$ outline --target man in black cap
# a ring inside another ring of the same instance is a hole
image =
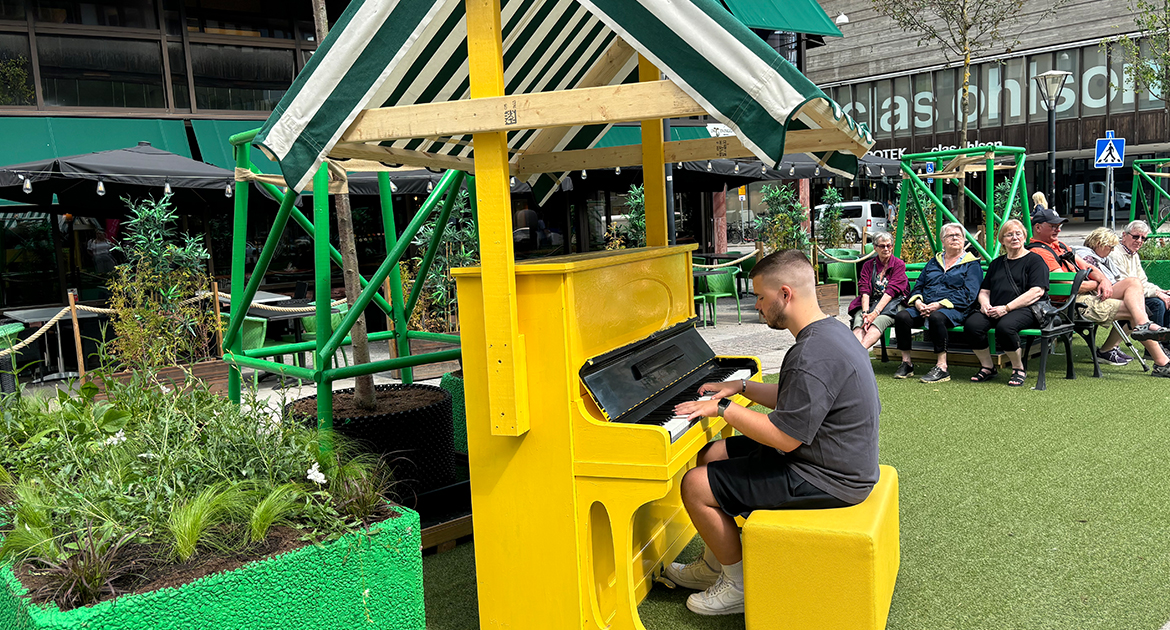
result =
[[[1051,272],[1074,272],[1080,269],[1089,269],[1089,276],[1081,285],[1077,301],[1084,306],[1080,313],[1081,317],[1099,324],[1106,324],[1116,320],[1128,320],[1132,326],[1131,336],[1147,349],[1155,363],[1151,376],[1170,378],[1170,359],[1163,351],[1159,343],[1170,339],[1170,331],[1150,322],[1144,304],[1144,293],[1140,284],[1128,282],[1121,283],[1122,290],[1115,295],[1113,284],[1101,271],[1074,253],[1059,240],[1059,234],[1067,219],[1059,216],[1053,209],[1038,207],[1031,217],[1033,237],[1027,248],[1044,259]]]

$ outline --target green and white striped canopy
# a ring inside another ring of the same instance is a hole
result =
[[[833,127],[854,141],[854,151],[816,155],[829,170],[849,176],[855,173],[857,160],[874,143],[868,129],[849,118],[826,95],[715,0],[502,0],[503,53],[506,94],[567,90],[580,86],[610,48],[625,41],[628,58],[601,85],[637,82],[637,53],[644,55],[712,116],[733,129],[744,146],[766,163],[777,164],[784,154],[786,130]],[[280,167],[288,186],[301,192],[311,180],[313,171],[363,110],[470,98],[464,0],[353,0],[262,128],[255,141]],[[473,156],[470,136],[448,138],[406,139],[383,142],[381,146],[463,158]],[[592,148],[611,126],[601,124],[575,127],[553,146],[556,151]],[[514,160],[548,130],[520,130],[508,133],[508,144]],[[529,181],[541,203],[554,191],[563,174],[533,175]],[[831,116],[810,117],[804,109],[812,103]]]

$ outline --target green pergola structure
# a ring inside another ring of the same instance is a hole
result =
[[[1170,168],[1170,158],[1135,159],[1132,166],[1134,172],[1130,208],[1130,222],[1139,217],[1139,211],[1145,212],[1152,231],[1151,236],[1161,238],[1170,237],[1170,232],[1163,231],[1163,227],[1170,218],[1170,194],[1157,179],[1164,180],[1170,177],[1170,172],[1163,170]],[[1146,197],[1146,183],[1152,188],[1151,195]]]
[[[448,170],[405,228],[401,237],[397,237],[392,200],[392,186],[388,172],[379,172],[379,191],[387,255],[372,277],[359,276],[362,290],[336,329],[332,328],[330,299],[332,265],[342,266],[341,253],[330,244],[329,173],[325,162],[314,173],[312,191],[312,221],[294,205],[299,194],[262,181],[254,181],[281,204],[249,280],[245,283],[245,257],[248,195],[253,182],[236,180],[231,273],[231,304],[250,305],[291,218],[313,241],[316,340],[284,344],[244,351],[240,331],[248,308],[236,306],[231,309],[230,321],[224,335],[224,359],[229,365],[229,398],[240,402],[242,367],[281,373],[316,383],[319,427],[326,430],[332,426],[332,381],[397,369],[402,370],[403,382],[412,383],[411,367],[460,358],[460,348],[411,356],[409,341],[413,339],[460,343],[459,335],[407,330],[410,317],[422,293],[427,272],[438,251],[453,206],[465,179],[471,192],[473,217],[475,221],[474,178],[459,170]],[[393,330],[369,334],[370,342],[393,340],[399,357],[357,365],[332,368],[332,357],[340,347],[351,344],[349,333],[359,316],[373,302],[395,322]],[[437,224],[408,297],[403,295],[399,262],[410,243],[437,208]],[[259,173],[250,160],[251,144],[259,129],[230,137],[238,170]],[[270,357],[307,351],[313,355],[313,367],[291,366],[273,361]],[[391,299],[387,301],[378,291],[389,278]]]
[[[1002,246],[995,237],[998,227],[1008,220],[1018,195],[1026,195],[1024,172],[1026,153],[1024,148],[987,145],[927,153],[909,154],[902,157],[901,168],[903,174],[894,249],[895,255],[900,256],[908,217],[921,221],[933,252],[941,251],[939,235],[930,230],[926,209],[919,201],[919,191],[934,207],[936,225],[959,221],[943,204],[944,187],[949,183],[957,187],[969,200],[983,211],[986,223],[981,244],[968,230],[964,229],[965,238],[984,260],[990,260],[999,255]],[[995,170],[1012,170],[1011,185],[1004,206],[997,209],[995,201],[995,181],[994,174]],[[965,174],[985,171],[984,194],[982,198],[964,184]],[[934,173],[916,172],[913,167],[915,162],[933,164]],[[1031,227],[1028,221],[1023,221],[1030,239]],[[923,181],[932,178],[934,183]]]

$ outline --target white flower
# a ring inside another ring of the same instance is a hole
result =
[[[307,478],[312,481],[318,484],[323,484],[327,481],[325,476],[319,469],[319,463],[314,463],[312,467],[307,472]]]
[[[126,437],[123,430],[119,430],[117,433],[111,436],[102,443],[107,446],[111,446],[119,444],[125,441]]]

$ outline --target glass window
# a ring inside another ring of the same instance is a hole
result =
[[[190,109],[190,97],[187,76],[186,60],[180,43],[173,42],[168,44],[168,51],[174,99],[174,107],[178,109]]]
[[[271,111],[292,83],[294,73],[294,51],[233,46],[207,45],[192,45],[190,51],[196,95],[196,105],[200,109]]]
[[[892,80],[883,80],[874,83],[873,111],[876,125],[873,129],[875,138],[882,139],[892,137]]]
[[[899,77],[894,80],[894,86],[893,103],[891,107],[893,129],[895,137],[909,137],[912,98],[910,86],[910,77]]]
[[[98,0],[94,2],[79,2],[68,0],[31,0],[35,19],[39,22],[63,24],[75,24],[97,26],[153,29],[158,29],[154,2],[150,0]]]
[[[0,34],[0,106],[32,106],[36,104],[30,57],[30,50],[27,36],[22,34],[5,34]]]
[[[1133,84],[1126,75],[1121,52],[1119,48],[1115,46],[1111,49],[1110,58],[1110,98],[1109,109],[1111,113],[1124,113],[1133,112],[1135,108],[1135,92]]]
[[[852,93],[853,97],[852,101],[853,111],[850,113],[857,122],[865,124],[876,137],[877,130],[874,124],[873,115],[872,96],[873,84],[868,82],[864,82],[852,85]]]
[[[51,106],[165,108],[162,80],[161,50],[158,43],[121,40],[103,40],[92,38],[38,36],[37,43],[45,104]]]
[[[1083,62],[1083,72],[1080,83],[1079,90],[1082,112],[1082,116],[1097,116],[1105,114],[1105,108],[1109,94],[1109,82],[1106,56],[1100,47],[1095,45],[1082,48]]]
[[[176,36],[181,36],[182,32],[181,11],[181,0],[163,0],[163,18],[165,25],[167,35]]]
[[[1005,124],[1011,125],[1024,123],[1026,117],[1024,104],[1028,93],[1028,86],[1029,82],[1025,71],[1026,65],[1024,57],[1008,59],[1003,67],[1004,77],[1003,81],[1005,118]]]
[[[1001,122],[1000,117],[1000,99],[1002,92],[1002,67],[1000,63],[993,62],[980,65],[978,69],[983,96],[981,104],[979,122],[980,127],[998,126]]]
[[[294,35],[290,15],[293,11],[288,3],[276,0],[187,0],[188,30],[212,34],[250,37],[284,39],[293,39]]]
[[[937,117],[934,93],[932,87],[932,75],[927,73],[914,76],[913,81],[914,94],[912,103],[914,116],[914,126],[916,130],[931,130]]]
[[[0,0],[0,20],[26,20],[25,4],[23,0]]]
[[[1138,101],[1139,110],[1152,110],[1165,108],[1165,103],[1162,99],[1162,94],[1158,93],[1158,89],[1155,85],[1151,85],[1148,90],[1144,90]],[[1148,39],[1143,39],[1140,43],[1140,52],[1142,60],[1150,60],[1158,58],[1157,53],[1152,50]]]
[[[1029,57],[1029,68],[1028,75],[1029,95],[1028,116],[1030,122],[1047,122],[1047,103],[1045,102],[1039,87],[1038,81],[1035,77],[1052,69],[1052,54],[1043,54]]]
[[[935,128],[936,133],[944,133],[956,131],[956,104],[955,99],[956,93],[955,72],[952,68],[935,72],[935,93],[937,117]]]
[[[1057,70],[1066,71],[1071,73],[1064,84],[1057,105],[1057,120],[1079,118],[1079,96],[1082,80],[1080,70],[1080,60],[1079,49],[1056,52]]]

